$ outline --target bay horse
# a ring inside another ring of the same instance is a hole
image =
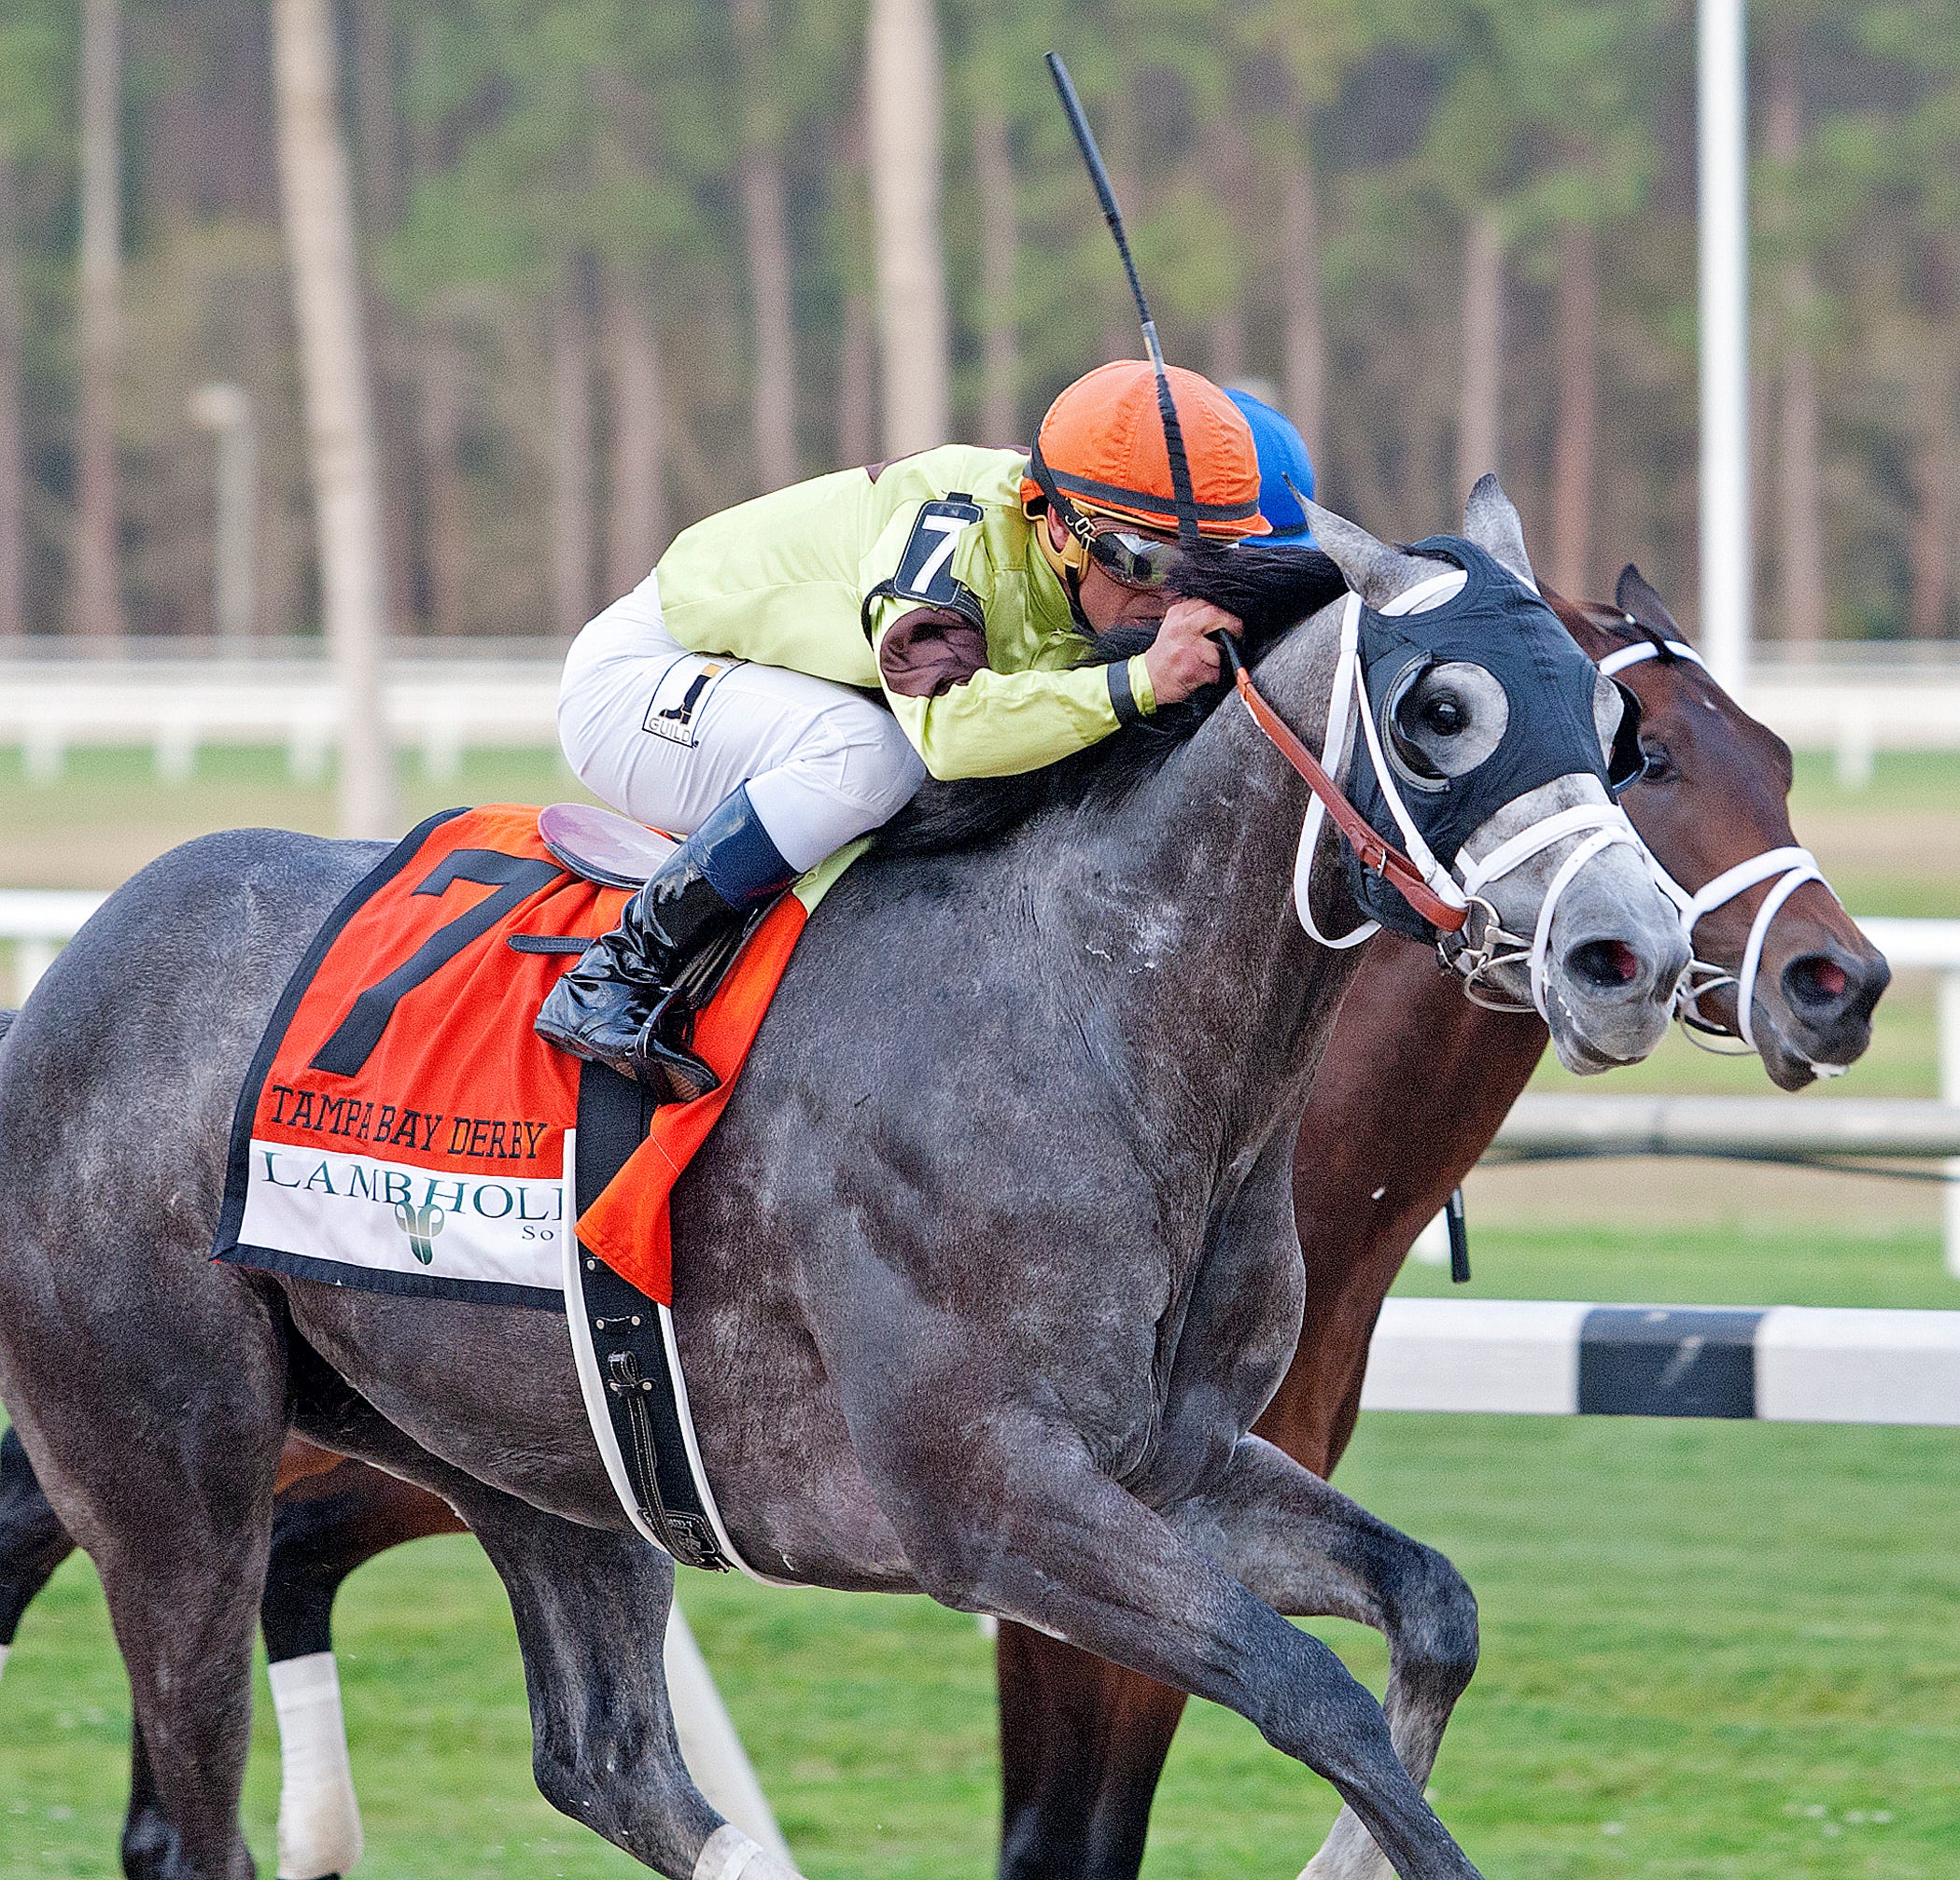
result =
[[[1307,1090],[1355,959],[1312,947],[1293,919],[1291,886],[1305,787],[1247,717],[1216,710],[1136,763],[1134,740],[1051,778],[994,841],[970,854],[873,852],[834,889],[804,936],[742,1081],[678,1199],[676,1321],[702,1451],[739,1551],[773,1577],[852,1590],[927,1592],[951,1606],[1027,1622],[1247,1715],[1271,1743],[1330,1779],[1404,1880],[1473,1880],[1477,1871],[1422,1799],[1421,1783],[1476,1656],[1475,1602],[1454,1570],[1246,1432],[1277,1384],[1301,1320],[1292,1153]],[[510,1591],[531,1693],[539,1784],[552,1802],[675,1880],[771,1880],[789,1872],[713,1813],[680,1763],[659,1663],[672,1566],[627,1528],[588,1434],[563,1327],[540,1313],[374,1295],[209,1262],[233,1103],[268,1015],[310,938],[379,849],[251,830],[187,844],[126,884],[57,960],[0,1049],[0,1385],[56,1514],[96,1562],[133,1686],[137,1783],[122,1858],[138,1880],[234,1880],[251,1872],[236,1816],[249,1719],[250,1648],[281,1449],[289,1428],[434,1490],[467,1519]],[[1560,1056],[1588,1069],[1645,1056],[1663,1031],[1688,948],[1637,851],[1615,844],[1570,872],[1571,835],[1488,884],[1490,926],[1530,934],[1555,879],[1567,883],[1538,949]],[[1324,733],[1342,602],[1288,632],[1256,630],[1259,570],[1293,558],[1193,556],[1190,591],[1231,596],[1266,698],[1309,742]],[[1603,762],[1522,792],[1468,836],[1472,863],[1561,813],[1596,804],[1619,704],[1603,679],[1594,693]],[[1318,509],[1314,531],[1371,610],[1435,579],[1448,564],[1390,548]],[[1383,1630],[1393,1663],[1383,1707],[1281,1613],[1340,1613]],[[1531,577],[1514,512],[1490,479],[1473,498],[1464,531],[1525,589]],[[1355,913],[1333,837],[1323,835],[1308,880],[1317,919],[1346,924]],[[1535,640],[1545,692],[1512,691],[1508,723],[1529,737],[1562,657]],[[1469,665],[1446,735],[1473,732],[1495,678]],[[1289,572],[1266,628],[1303,611]],[[1521,961],[1486,982],[1526,991]]]

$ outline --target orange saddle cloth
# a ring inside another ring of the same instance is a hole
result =
[[[237,1103],[215,1258],[371,1289],[562,1310],[564,1239],[572,1220],[564,1143],[578,1116],[581,1064],[537,1038],[531,1024],[543,999],[585,942],[611,929],[630,890],[595,885],[563,866],[539,839],[535,807],[501,805],[439,814],[413,831],[341,902],[296,970],[268,1026]],[[700,1101],[656,1108],[643,1140],[575,1224],[581,1243],[654,1299],[671,1304],[670,1192],[721,1114],[808,915],[805,901],[791,891],[764,917],[697,1022],[693,1045],[724,1081]]]

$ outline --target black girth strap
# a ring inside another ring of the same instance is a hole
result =
[[[726,1572],[733,1567],[719,1547],[691,1461],[677,1376],[678,1349],[670,1349],[659,1305],[581,1244],[577,1265],[584,1323],[590,1331],[612,1428],[631,1482],[641,1521],[677,1562],[707,1570]],[[651,1097],[637,1085],[602,1065],[588,1062],[581,1070],[573,1193],[580,1212],[600,1194],[643,1139],[654,1111]]]

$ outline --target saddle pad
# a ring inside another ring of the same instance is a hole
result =
[[[538,1007],[575,953],[524,949],[512,940],[596,937],[613,927],[629,891],[595,885],[564,869],[540,841],[534,807],[501,805],[441,813],[415,829],[344,897],[298,965],[269,1023],[237,1102],[215,1258],[371,1290],[564,1310],[565,1132],[577,1123],[581,1063],[535,1036]],[[675,1181],[719,1118],[811,907],[863,845],[854,845],[816,869],[763,920],[697,1022],[694,1045],[725,1081],[694,1103],[660,1106],[646,1138],[581,1216],[580,1241],[659,1303],[672,1299],[668,1197]]]
[[[627,893],[576,878],[545,851],[530,807],[495,806],[441,814],[420,825],[343,898],[294,973],[265,1031],[234,1115],[226,1195],[214,1257],[383,1291],[562,1309],[563,1135],[576,1121],[580,1063],[535,1036],[531,1021],[570,955],[513,950],[512,936],[596,936],[613,925]]]

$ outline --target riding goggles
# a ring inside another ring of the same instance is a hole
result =
[[[1109,577],[1124,587],[1140,590],[1162,589],[1183,556],[1181,544],[1124,527],[1099,529],[1085,539],[1088,553]]]

